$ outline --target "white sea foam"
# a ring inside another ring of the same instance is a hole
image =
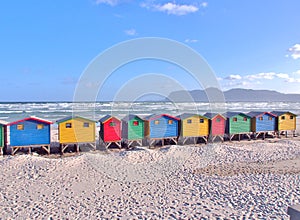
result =
[[[133,103],[125,102],[107,102],[85,103],[57,102],[59,103],[33,103],[0,103],[0,117],[5,119],[11,121],[26,117],[30,115],[35,115],[39,117],[54,121],[67,116],[72,115],[72,113],[84,116],[85,117],[98,119],[107,114],[112,114],[116,116],[123,116],[130,113],[145,116],[154,113],[166,113],[176,115],[186,112],[203,114],[209,111],[217,111],[218,109],[222,109],[222,105],[214,105],[217,109],[211,110],[211,104],[206,102],[190,103],[153,102],[137,102]],[[225,104],[225,111],[240,111],[246,113],[250,111],[262,111],[285,110],[290,111],[296,114],[300,114],[300,102],[296,102],[292,103],[288,102],[261,102],[257,103],[251,102],[230,102]]]

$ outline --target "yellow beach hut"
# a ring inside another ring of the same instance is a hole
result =
[[[286,136],[288,135],[288,132],[292,132],[293,136],[295,135],[296,125],[296,117],[297,115],[288,111],[274,111],[270,113],[274,114],[276,117],[276,128],[278,135],[279,136],[283,134]]]
[[[78,153],[80,145],[89,145],[94,149],[96,149],[96,121],[95,121],[85,118],[78,116],[70,116],[65,118],[64,118],[57,121],[58,127],[58,135],[60,145],[61,153],[64,153],[68,146],[73,145]]]
[[[202,138],[205,142],[206,144],[209,134],[209,120],[207,117],[197,114],[188,113],[184,113],[176,117],[181,119],[180,120],[180,137],[182,140],[182,144],[185,144],[186,141],[191,138],[194,140],[194,144],[196,144],[198,139],[198,138]]]

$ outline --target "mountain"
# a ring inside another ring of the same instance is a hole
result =
[[[222,101],[224,95],[226,102],[300,102],[300,94],[286,94],[275,91],[267,90],[261,90],[243,89],[237,88],[239,89],[231,89],[227,91],[222,92],[222,91],[216,88],[208,88],[204,90],[180,91],[173,92],[166,98],[173,101],[182,102],[192,101],[203,102],[208,102],[208,98],[206,94],[212,94],[210,98],[211,98],[210,102],[215,102]]]

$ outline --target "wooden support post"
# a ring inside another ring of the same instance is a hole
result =
[[[214,141],[216,137],[217,136],[213,136],[212,138],[212,142],[214,142]]]
[[[42,148],[42,149],[46,151],[49,156],[50,152],[50,145],[45,145],[40,147]]]
[[[0,155],[3,155],[3,147],[0,147]]]
[[[68,145],[69,144],[62,144],[61,153],[64,154],[64,151],[67,149]]]
[[[248,138],[249,142],[251,139],[251,135],[250,134],[246,134]]]
[[[175,138],[171,138],[171,141],[172,139],[175,144],[176,146],[178,142],[176,136]]]
[[[240,142],[241,138],[241,134],[238,134],[239,140]]]

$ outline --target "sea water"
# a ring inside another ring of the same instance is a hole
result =
[[[246,113],[250,111],[271,111],[276,110],[281,111],[290,111],[300,116],[300,102],[239,102],[217,103],[198,102],[192,103],[154,102],[136,102],[132,103],[126,102],[106,102],[84,103],[60,102],[16,102],[0,103],[0,104],[0,120],[8,121],[9,122],[32,116],[38,117],[55,122],[57,120],[67,116],[76,115],[96,120],[98,120],[105,115],[110,114],[120,118],[124,117],[127,114],[135,114],[143,117],[150,114],[159,114],[164,113],[176,116],[182,113],[194,113],[203,114],[207,112],[214,112],[237,111]]]

